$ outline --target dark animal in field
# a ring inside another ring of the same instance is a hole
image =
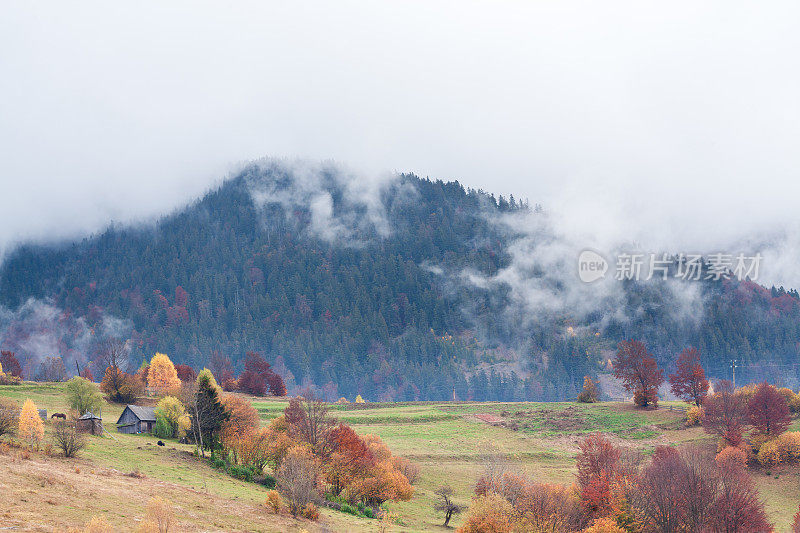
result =
[[[54,419],[61,419],[66,420],[66,414],[62,413],[55,413],[51,416],[51,420]]]
[[[189,441],[187,437],[182,437],[179,442],[181,443],[179,444],[189,444]]]
[[[158,446],[165,446],[165,444],[163,442],[159,440],[157,443]]]

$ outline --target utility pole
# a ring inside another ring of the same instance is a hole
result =
[[[737,361],[734,359],[731,363],[732,377],[732,379],[734,390],[736,387],[735,369],[737,368]]]

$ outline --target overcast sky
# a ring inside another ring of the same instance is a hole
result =
[[[265,156],[335,159],[370,176],[397,170],[460,181],[472,187],[529,198],[563,214],[566,228],[598,237],[704,250],[783,231],[787,236],[775,237],[785,272],[795,271],[800,157],[800,4],[796,2],[641,2],[545,0],[468,2],[370,1],[360,2],[101,2],[2,2],[0,14],[0,249],[20,240],[80,236],[112,221],[145,220],[194,198],[245,160]]]

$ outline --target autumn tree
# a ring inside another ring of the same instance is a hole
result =
[[[107,395],[109,401],[120,403],[135,403],[136,399],[144,393],[144,385],[139,376],[126,373],[116,366],[108,366],[105,371],[103,379],[100,385],[100,390]]]
[[[273,395],[278,396],[284,396],[287,392],[282,378],[273,371],[269,363],[258,352],[246,352],[245,370],[239,377],[238,384],[240,389],[251,394],[259,396],[263,396],[268,388]]]
[[[752,479],[744,467],[732,462],[721,465],[719,476],[720,483],[717,497],[710,509],[710,530],[733,533],[760,532],[772,531],[773,527],[769,522],[763,505],[758,496],[758,491]]]
[[[22,377],[22,368],[14,352],[8,351],[0,351],[0,365],[4,370],[5,373],[20,378]]]
[[[459,533],[511,533],[514,529],[514,510],[511,504],[503,497],[495,493],[489,493],[475,499],[470,507],[466,520],[459,530]]]
[[[259,423],[259,414],[250,402],[240,397],[229,394],[223,394],[220,401],[228,415],[227,419],[222,425],[220,432],[220,439],[222,446],[233,452],[235,462],[239,461],[238,452],[240,447],[236,445],[245,439],[248,449],[260,446],[256,435],[249,435],[258,429]],[[251,455],[255,453],[254,449],[250,451]]]
[[[90,382],[94,382],[94,376],[92,372],[90,367],[88,365],[81,370],[80,375],[80,376]]]
[[[637,405],[645,407],[650,404],[657,405],[658,397],[658,389],[664,380],[662,370],[658,368],[656,361],[651,354],[647,352],[645,345],[638,340],[620,341],[613,363],[615,377],[621,380],[626,390],[634,394],[634,401]]]
[[[75,376],[66,383],[65,388],[68,405],[77,412],[78,416],[90,411],[99,413],[103,402],[102,396],[94,384],[84,378]]]
[[[289,429],[289,436],[297,439],[310,445],[315,455],[323,457],[327,457],[331,450],[332,444],[329,434],[336,424],[335,419],[329,415],[330,408],[328,404],[317,397],[312,391],[308,390],[304,392],[302,399],[293,398],[283,412]]]
[[[732,383],[724,379],[716,385],[714,394],[708,396],[704,402],[704,410],[703,427],[707,433],[719,435],[730,446],[737,447],[742,441],[743,429],[747,421],[747,406],[743,398],[735,393]]]
[[[780,394],[775,387],[765,382],[759,385],[754,396],[748,401],[747,408],[750,422],[758,433],[765,437],[772,438],[784,432],[792,422],[788,405],[784,396]]]
[[[580,451],[577,457],[577,480],[585,515],[590,518],[618,515],[622,510],[621,506],[625,498],[625,483],[633,475],[631,467],[624,459],[621,449],[616,446],[604,436],[599,433],[588,437],[579,443]]]
[[[797,512],[794,516],[792,524],[792,533],[800,533],[800,507],[799,507]]]
[[[599,391],[596,383],[592,380],[590,376],[586,375],[584,378],[584,381],[582,391],[578,394],[577,401],[584,403],[594,403],[598,401],[599,395]]]
[[[39,415],[37,407],[32,400],[26,399],[19,414],[18,429],[18,435],[21,440],[26,441],[32,446],[38,447],[44,436],[44,424]]]
[[[172,437],[182,437],[191,426],[191,421],[183,404],[177,398],[170,396],[164,396],[158,403],[154,411],[156,418],[156,434],[161,437],[171,438]]]
[[[157,395],[161,395],[176,391],[181,385],[181,381],[178,377],[175,367],[167,355],[157,352],[151,360],[147,375],[147,384],[150,389],[154,391]]]
[[[7,434],[11,435],[15,431],[18,420],[18,409],[16,404],[11,401],[4,398],[0,398],[0,437]]]
[[[453,488],[446,484],[437,488],[434,493],[438,500],[434,503],[434,510],[445,513],[445,517],[443,527],[449,527],[449,523],[453,515],[463,512],[466,508],[465,506],[458,504],[453,501]]]
[[[316,502],[320,499],[319,484],[320,470],[315,458],[301,447],[295,447],[289,451],[276,472],[277,488],[285,497],[290,511],[295,518],[302,513],[307,504]]]
[[[709,384],[704,371],[700,363],[700,352],[693,347],[682,350],[678,358],[676,364],[676,372],[669,375],[669,381],[673,394],[687,402],[692,402],[699,407],[707,395],[709,388]]]
[[[183,364],[175,365],[177,375],[181,382],[187,383],[194,383],[197,377],[197,373],[195,371],[191,366]]]

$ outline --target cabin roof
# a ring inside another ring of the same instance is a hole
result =
[[[149,407],[133,405],[127,405],[125,410],[129,410],[141,421],[151,421],[155,423],[156,419],[153,407]],[[124,411],[120,418],[121,421],[122,415],[126,412]]]
[[[79,420],[88,420],[92,419],[101,420],[103,419],[101,417],[96,415],[91,412],[88,412],[79,417]]]

